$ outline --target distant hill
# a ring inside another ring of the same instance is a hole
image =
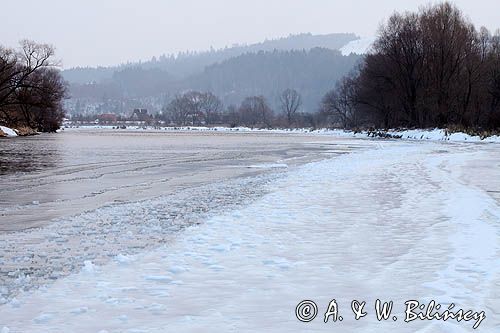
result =
[[[294,88],[303,96],[303,111],[310,112],[316,111],[322,96],[336,84],[337,80],[350,71],[363,57],[355,54],[344,56],[340,51],[322,48],[314,48],[310,50],[275,51],[262,51],[255,53],[248,53],[208,66],[201,72],[183,79],[176,79],[161,69],[144,69],[140,67],[125,68],[114,73],[112,77],[99,83],[89,84],[71,84],[72,102],[68,108],[71,114],[92,112],[82,112],[86,109],[84,104],[98,104],[97,109],[101,112],[126,112],[131,106],[145,108],[158,113],[164,105],[177,94],[190,90],[209,91],[220,97],[226,106],[232,104],[239,105],[245,97],[259,95],[266,97],[274,109],[278,109],[279,93],[288,88]],[[90,110],[96,110],[95,106]]]
[[[63,70],[62,73],[64,79],[71,84],[75,83],[80,84],[91,83],[96,82],[100,82],[104,80],[112,78],[114,72],[121,67],[80,67]]]
[[[253,53],[261,51],[286,50],[309,50],[316,47],[337,50],[341,48],[350,42],[359,39],[355,34],[347,33],[334,33],[336,34],[317,35],[307,34],[291,35],[287,37],[271,40],[267,40],[263,42],[249,45],[238,45],[217,50],[212,50],[201,52],[186,52],[175,55],[163,55],[157,58],[155,57],[149,61],[132,63],[109,67],[85,68],[74,68],[65,70],[61,73],[68,82],[82,84],[93,82],[101,82],[105,80],[112,79],[114,73],[129,67],[139,67],[143,69],[159,69],[168,73],[173,77],[180,79],[202,72],[206,67],[225,60],[247,53]]]
[[[173,57],[164,56],[147,62],[110,67],[106,67],[68,70],[62,73],[70,83],[71,98],[66,104],[69,115],[81,114],[112,113],[126,114],[134,108],[145,108],[153,113],[160,112],[163,106],[177,94],[190,90],[209,91],[220,97],[226,106],[232,104],[239,105],[246,96],[261,95],[265,96],[273,108],[278,109],[278,99],[281,92],[288,88],[296,89],[303,96],[303,111],[308,112],[316,111],[322,96],[336,84],[337,80],[350,71],[363,57],[355,53],[343,54],[340,49],[346,50],[346,45],[355,50],[359,43],[354,34],[336,34],[317,36],[303,34],[247,46],[238,46],[221,50],[196,53],[186,53]]]
[[[261,95],[266,97],[273,106],[277,109],[279,96],[286,88],[293,88],[300,92],[303,98],[303,111],[316,111],[321,98],[328,90],[333,88],[337,81],[351,70],[362,57],[355,54],[343,56],[340,51],[322,48],[314,48],[310,50],[273,51],[244,54],[207,67],[201,74],[195,75],[187,79],[180,86],[185,89],[192,89],[212,92],[220,97],[226,105],[231,104],[239,104],[246,96]]]

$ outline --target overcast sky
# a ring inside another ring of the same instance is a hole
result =
[[[411,0],[243,0],[39,0],[3,1],[0,13],[0,45],[15,46],[20,39],[27,38],[56,45],[58,57],[66,68],[74,66],[118,64],[130,60],[149,59],[153,56],[187,50],[206,50],[212,46],[218,48],[235,43],[253,43],[267,39],[305,32],[320,34],[336,32],[353,32],[364,37],[373,36],[380,23],[396,10],[414,10],[430,1]],[[477,26],[484,25],[493,31],[500,27],[500,0],[458,0],[454,1]]]

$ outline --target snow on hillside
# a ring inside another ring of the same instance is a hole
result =
[[[361,54],[360,55],[368,53],[372,45],[375,40],[375,38],[371,37],[365,37],[350,42],[341,48],[340,50],[342,54],[346,56],[351,54],[352,53],[357,54]]]

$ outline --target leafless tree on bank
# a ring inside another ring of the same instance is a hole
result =
[[[285,89],[280,96],[280,103],[281,111],[286,115],[287,121],[288,126],[291,126],[295,115],[301,106],[302,104],[302,99],[300,95],[296,90],[292,89]]]
[[[57,69],[58,63],[53,60],[54,54],[54,48],[47,44],[40,44],[27,40],[23,40],[18,51],[11,49],[0,47],[0,121],[8,125],[15,126],[19,125],[30,126],[41,131],[53,131],[58,128],[64,116],[62,101],[66,97],[67,86]]]
[[[380,127],[432,127],[457,126],[469,128],[498,128],[500,124],[500,104],[498,99],[500,63],[498,59],[498,34],[494,37],[484,28],[477,30],[455,5],[447,2],[426,7],[415,13],[394,14],[380,30],[378,38],[374,44],[372,52],[366,56],[357,76],[351,82],[344,80],[331,92],[324,99],[327,108],[335,111],[346,127],[355,126],[362,117],[365,124]],[[347,122],[347,113],[354,113],[356,121],[352,123]]]
[[[256,127],[254,126],[269,127],[271,123],[273,113],[267,102],[263,96],[253,96],[251,97],[247,97],[242,103],[239,110],[240,114],[240,118],[242,122],[245,126]]]

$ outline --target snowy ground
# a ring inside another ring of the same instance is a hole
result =
[[[360,151],[290,169],[284,178],[279,178],[269,185],[268,193],[252,203],[233,208],[187,229],[172,243],[131,256],[118,255],[112,263],[99,267],[87,260],[81,272],[58,280],[45,288],[23,294],[0,308],[0,328],[4,325],[4,332],[97,332],[330,332],[472,332],[472,322],[419,321],[407,324],[403,322],[403,301],[415,299],[425,302],[434,299],[445,307],[452,301],[465,310],[485,311],[487,317],[477,331],[497,333],[500,329],[500,205],[482,188],[468,182],[467,163],[489,157],[488,145],[381,141],[376,149]],[[377,298],[394,301],[394,313],[399,319],[395,322],[376,322],[372,305]],[[295,306],[304,299],[314,300],[320,308],[318,318],[310,323],[299,322],[295,316]],[[328,304],[334,297],[339,304],[343,322],[324,324],[322,318]],[[356,322],[350,311],[350,302],[354,299],[367,301],[368,317]],[[490,186],[497,185],[498,167],[493,167],[483,176],[491,179]]]
[[[318,129],[314,130],[305,128],[289,129],[265,129],[242,127],[228,128],[230,127],[211,127],[197,126],[175,127],[133,127],[127,127],[127,131],[146,131],[169,132],[181,132],[185,131],[192,132],[216,132],[259,133],[296,134],[308,134],[314,136],[321,135],[348,138],[371,138],[376,137],[376,134],[388,135],[396,139],[427,141],[471,142],[500,143],[500,136],[496,135],[484,138],[460,132],[449,132],[444,129],[422,129],[400,130],[395,129],[386,131],[379,130],[375,133],[367,131],[356,132],[347,130],[335,129]],[[92,126],[69,127],[65,130],[72,131],[95,129],[109,130],[114,129],[114,126],[96,125]],[[115,129],[117,132],[122,130]]]

